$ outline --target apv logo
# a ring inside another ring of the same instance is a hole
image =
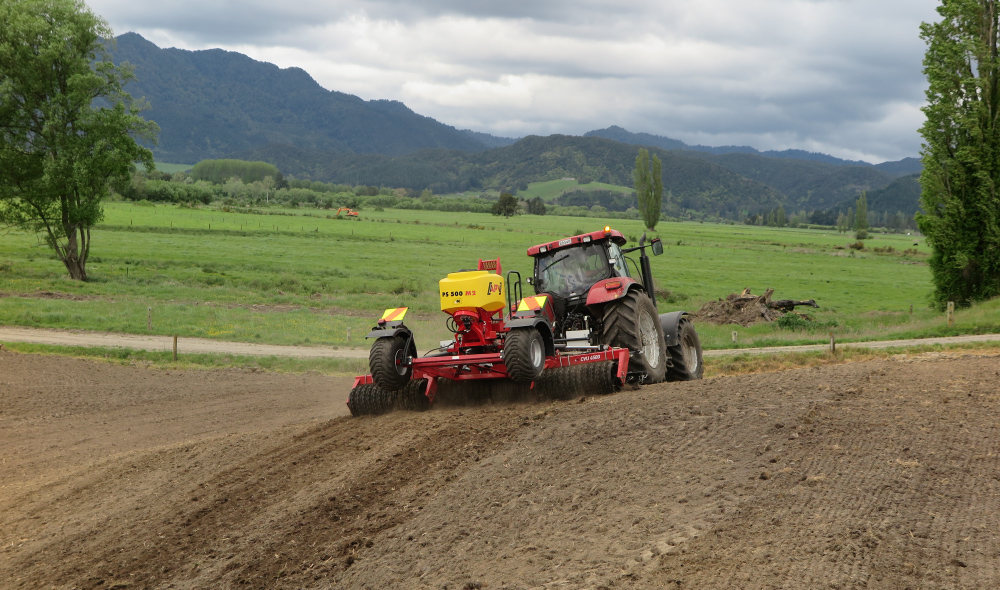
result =
[[[488,295],[492,295],[494,292],[498,294],[502,292],[502,283],[498,284],[493,284],[495,283],[490,282],[488,286]]]

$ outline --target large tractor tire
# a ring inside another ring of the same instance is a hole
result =
[[[508,333],[505,340],[502,355],[507,371],[508,377],[516,383],[530,383],[540,376],[545,365],[545,346],[541,335],[536,328],[515,328]]]
[[[644,383],[658,383],[664,381],[666,373],[667,353],[663,331],[656,309],[651,300],[644,292],[634,289],[617,301],[609,304],[605,307],[603,317],[603,343],[618,348],[627,348],[635,354],[630,355],[629,372],[643,372],[646,376]]]
[[[410,351],[406,350],[407,338],[403,333],[395,336],[378,338],[373,345],[370,352],[369,363],[371,374],[376,385],[385,390],[392,391],[398,390],[406,386],[411,377],[413,367],[402,365],[407,356],[416,356],[412,346]]]
[[[678,344],[668,347],[673,366],[668,369],[666,377],[668,381],[684,381],[702,379],[704,370],[702,350],[699,338],[693,324],[685,320],[681,320],[678,338]]]

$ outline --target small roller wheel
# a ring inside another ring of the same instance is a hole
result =
[[[415,356],[415,350],[406,351],[407,337],[401,334],[397,336],[377,338],[370,351],[369,364],[373,380],[380,388],[390,391],[394,391],[402,388],[409,382],[412,372],[412,368],[404,364],[408,356]]]
[[[505,340],[502,357],[507,368],[508,377],[516,383],[529,383],[538,378],[545,366],[545,347],[542,338],[537,329],[533,328],[517,328],[510,331]]]

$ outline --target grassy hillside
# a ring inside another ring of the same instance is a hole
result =
[[[550,202],[562,195],[574,191],[609,191],[622,194],[631,194],[635,190],[630,187],[609,184],[598,182],[592,182],[581,185],[577,179],[566,180],[558,179],[552,181],[529,183],[527,190],[518,190],[518,196],[526,199],[540,197],[543,201]]]

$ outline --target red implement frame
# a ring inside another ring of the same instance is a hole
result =
[[[497,379],[506,377],[508,373],[500,353],[490,353],[488,354],[424,357],[414,358],[412,362],[413,371],[411,379],[427,379],[427,388],[425,393],[430,401],[434,401],[438,377],[453,380]],[[594,362],[617,361],[617,376],[621,384],[625,383],[629,359],[629,350],[624,348],[612,348],[602,351],[596,351],[573,355],[550,356],[546,358],[545,369],[565,367]],[[374,383],[371,374],[355,378],[354,387]]]

